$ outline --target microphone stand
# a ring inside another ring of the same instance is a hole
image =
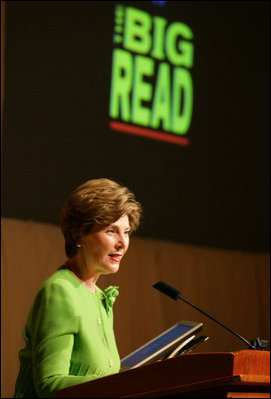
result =
[[[152,286],[157,289],[166,295],[170,297],[175,300],[181,299],[183,301],[191,306],[195,309],[209,318],[220,325],[220,326],[224,328],[248,345],[249,349],[254,350],[265,350],[268,346],[268,341],[260,338],[259,337],[255,338],[250,342],[217,320],[182,297],[181,292],[176,289],[168,284],[162,281],[158,282]]]
[[[232,330],[205,312],[197,307],[181,296],[180,295],[178,299],[180,299],[182,300],[203,314],[208,317],[233,334],[244,342],[248,345],[250,349],[258,349],[251,343],[237,333]]]

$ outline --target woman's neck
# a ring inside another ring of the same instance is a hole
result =
[[[85,266],[80,265],[80,264],[76,258],[74,257],[75,258],[71,258],[66,261],[65,265],[73,274],[77,279],[89,289],[93,292],[97,292],[95,286],[97,281],[99,277],[99,275],[95,274],[91,269]]]

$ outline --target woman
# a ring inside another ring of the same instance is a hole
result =
[[[114,336],[112,306],[118,294],[118,287],[109,287],[103,292],[96,284],[101,275],[117,272],[121,261],[129,246],[129,236],[138,226],[141,214],[141,206],[135,199],[134,194],[125,187],[109,179],[94,179],[86,182],[74,190],[64,205],[61,212],[61,227],[65,240],[65,249],[68,261],[49,277],[38,290],[24,329],[25,347],[19,353],[20,369],[16,384],[14,397],[54,397],[54,391],[73,385],[85,382],[118,372],[120,368],[120,360]]]

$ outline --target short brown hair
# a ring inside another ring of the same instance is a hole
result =
[[[70,258],[77,254],[77,243],[80,238],[90,233],[93,226],[97,224],[103,226],[109,225],[117,220],[124,214],[128,216],[131,229],[131,232],[137,230],[142,212],[142,208],[139,202],[136,201],[133,193],[126,187],[112,180],[104,178],[89,180],[79,186],[72,192],[67,200],[62,207],[60,221],[61,227],[65,240],[65,249],[66,255]]]

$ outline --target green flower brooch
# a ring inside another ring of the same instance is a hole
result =
[[[104,302],[105,308],[107,312],[112,308],[117,296],[119,295],[118,286],[108,286],[104,291],[104,296],[103,300]]]

